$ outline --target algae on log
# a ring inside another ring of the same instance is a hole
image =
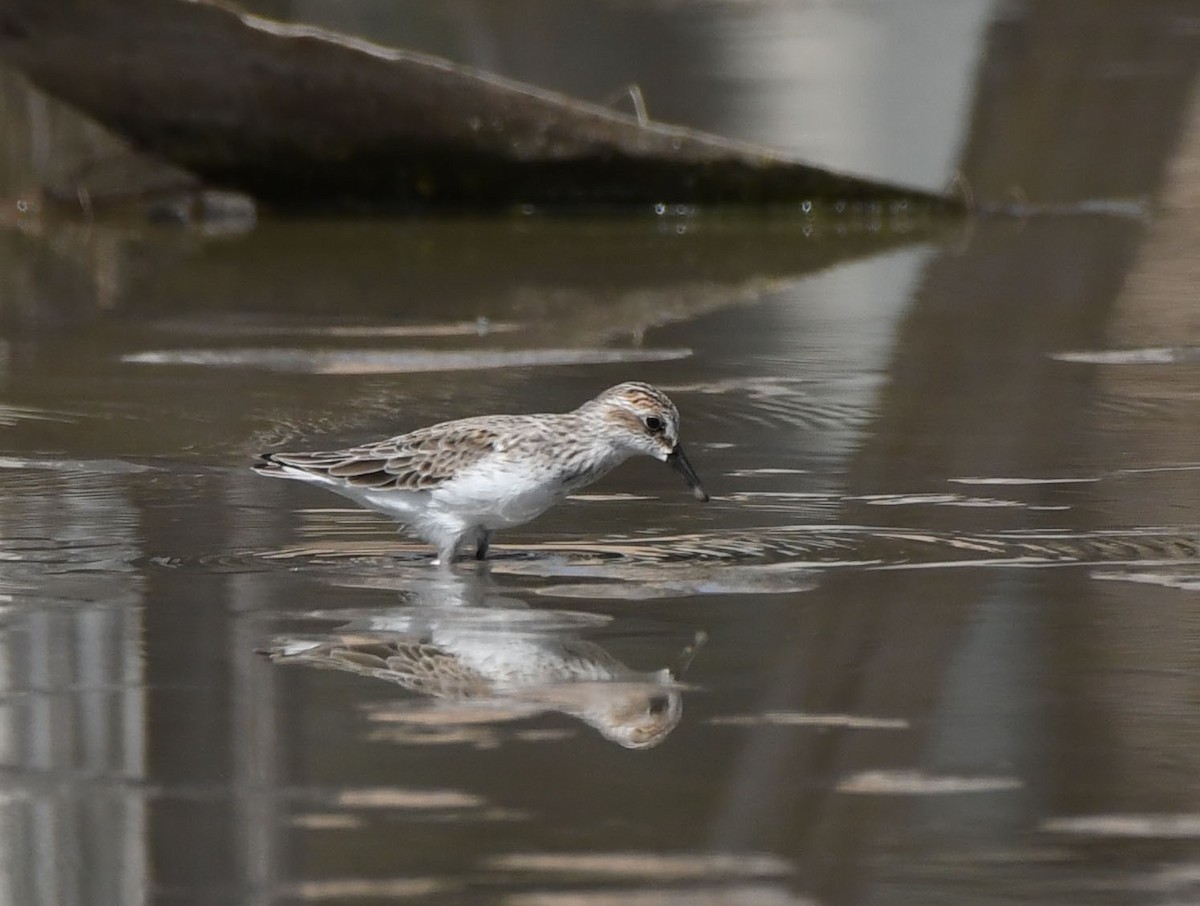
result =
[[[764,149],[691,130],[641,122],[635,117],[422,54],[393,50],[319,30],[264,20],[206,0],[0,0],[0,59],[22,71],[36,86],[77,108],[141,148],[220,186],[238,189],[272,205],[295,207],[401,208],[408,206],[605,205],[651,203],[688,204],[788,205],[807,200],[881,203],[908,202],[923,209],[954,210],[958,203],[938,195],[830,172]]]

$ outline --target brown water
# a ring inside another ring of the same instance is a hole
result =
[[[627,217],[232,223],[213,229],[6,215],[0,258],[0,903],[221,903],[1181,903],[1200,896],[1200,256],[1200,116],[1194,100],[1200,9],[1152,2],[1127,11],[1048,3],[978,9],[977,43],[958,48],[974,87],[947,127],[904,140],[961,166],[976,188],[1068,205],[1057,216],[926,226],[639,211]],[[679,404],[688,451],[714,500],[703,506],[660,464],[634,461],[532,524],[499,536],[492,561],[443,576],[385,520],[309,488],[255,477],[247,463],[261,449],[350,443],[469,413],[566,409],[625,378],[655,381]],[[671,4],[660,11],[691,70],[714,35],[774,47],[773,4],[715,4],[691,20]],[[8,192],[51,166],[37,142],[69,121],[9,82]],[[878,6],[832,4],[829,20],[783,17],[797,42],[870,37],[896,24]],[[785,97],[786,67],[770,81],[709,74],[729,98]],[[871,152],[852,126],[817,134]],[[902,90],[882,75],[867,97]]]

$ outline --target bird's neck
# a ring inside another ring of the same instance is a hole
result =
[[[634,451],[623,445],[606,440],[601,426],[596,425],[586,429],[578,435],[571,454],[567,456],[563,464],[561,480],[566,494],[591,484],[633,455]]]

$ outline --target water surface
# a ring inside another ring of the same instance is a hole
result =
[[[1190,103],[1197,21],[1168,3],[1088,18],[1075,3],[990,11],[960,53],[996,81],[925,148],[962,164],[980,187],[1021,175],[1027,197],[1067,205],[1056,216],[939,225],[639,212],[620,217],[338,222],[262,219],[239,229],[22,220],[0,232],[0,741],[2,761],[0,901],[29,904],[366,902],[643,903],[1167,903],[1195,898],[1200,860],[1198,404],[1200,339],[1186,275],[1195,273],[1195,164],[1200,120]],[[499,535],[491,562],[439,575],[426,549],[381,518],[307,487],[257,478],[247,466],[260,449],[351,443],[478,412],[563,410],[627,378],[661,384],[680,407],[689,454],[714,500],[701,506],[660,463],[635,461],[531,524]],[[1076,114],[1049,138],[1010,111],[1023,82],[1038,77],[1047,108],[1073,97]],[[1069,12],[1086,41],[1069,60],[1040,54]],[[892,27],[868,5],[836,4],[835,22]],[[1141,104],[1155,116],[1136,136],[1118,127]],[[762,96],[731,76],[726,92]],[[746,5],[713,5],[728,20]]]

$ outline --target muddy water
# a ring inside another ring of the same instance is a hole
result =
[[[1023,173],[1027,195],[1068,206],[1051,216],[930,226],[863,218],[763,219],[673,211],[604,218],[228,223],[200,228],[19,218],[0,233],[0,590],[1,901],[24,904],[368,902],[645,903],[1128,903],[1189,901],[1200,888],[1200,515],[1200,332],[1194,302],[1200,114],[1188,99],[1195,31],[1173,6],[1149,4],[1130,21],[1075,19],[1075,33],[1094,36],[1059,75],[1042,73],[1062,9],[991,20],[977,63],[988,73],[1040,74],[1045,106],[1070,102],[1074,116],[1037,155],[1006,106],[1022,85],[979,99],[963,129],[963,164],[979,186]],[[533,523],[499,536],[492,561],[440,575],[426,550],[380,518],[310,489],[254,476],[247,465],[260,449],[352,443],[459,415],[567,409],[611,383],[634,378],[660,383],[679,405],[690,455],[714,500],[699,505],[672,471],[635,461]],[[1116,124],[1150,97],[1157,125],[1126,137]]]

